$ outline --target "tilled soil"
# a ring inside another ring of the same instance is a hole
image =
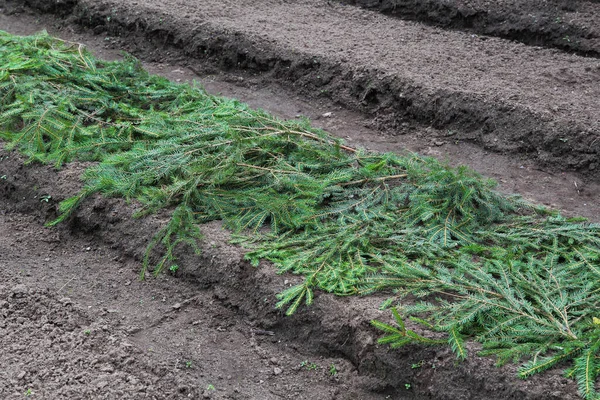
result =
[[[37,392],[41,398],[115,398],[332,399],[553,399],[577,399],[575,383],[562,377],[558,369],[526,381],[516,379],[516,366],[495,367],[492,359],[475,356],[480,346],[469,344],[470,359],[458,365],[448,347],[426,348],[415,346],[394,350],[375,344],[378,333],[368,324],[371,319],[387,320],[390,316],[377,308],[386,297],[342,298],[320,294],[315,297],[315,304],[288,318],[274,309],[276,293],[299,282],[296,276],[279,276],[268,263],[256,269],[243,259],[244,251],[229,243],[229,235],[217,222],[204,226],[201,256],[184,251],[179,254],[183,273],[140,282],[139,267],[146,243],[166,221],[164,214],[139,220],[130,218],[136,207],[118,200],[96,197],[82,205],[68,224],[58,229],[44,228],[41,222],[56,216],[58,203],[81,185],[77,178],[86,166],[75,163],[58,172],[40,165],[23,166],[23,159],[12,152],[0,151],[0,169],[7,177],[0,182],[0,244],[2,285],[0,289],[0,327],[2,334],[0,360],[6,379],[0,381],[0,397],[10,399]]]
[[[138,281],[139,259],[149,239],[165,221],[165,215],[134,221],[130,216],[136,206],[99,198],[86,202],[70,223],[59,229],[46,229],[41,224],[56,215],[57,202],[76,192],[84,165],[74,164],[59,172],[40,166],[23,167],[22,158],[2,150],[0,158],[0,255],[0,311],[1,349],[0,398],[21,398],[30,390],[41,398],[239,398],[251,399],[306,398],[323,399],[420,398],[449,399],[577,399],[575,384],[554,371],[524,382],[515,378],[515,366],[496,369],[492,360],[475,357],[476,346],[470,345],[470,360],[457,365],[447,349],[410,348],[395,352],[375,345],[377,334],[367,323],[372,318],[387,319],[387,314],[377,311],[381,297],[341,299],[321,294],[313,306],[288,319],[274,309],[275,294],[297,281],[295,277],[277,276],[269,264],[256,269],[244,262],[242,250],[228,244],[228,234],[216,223],[204,227],[203,255],[199,257],[183,252],[182,273],[142,282]],[[401,150],[403,146],[455,162],[466,162],[500,180],[503,190],[516,191],[538,201],[559,206],[569,214],[581,214],[597,219],[600,208],[594,163],[596,150],[578,152],[564,129],[577,115],[552,109],[545,123],[521,135],[542,134],[526,144],[509,142],[513,138],[498,136],[488,142],[476,126],[482,110],[501,109],[496,98],[503,83],[522,73],[529,99],[540,98],[542,108],[553,101],[533,67],[572,59],[575,76],[570,99],[577,112],[589,115],[580,125],[591,135],[597,135],[597,99],[585,97],[598,90],[593,60],[491,39],[495,59],[513,59],[514,74],[498,81],[498,62],[485,62],[493,72],[488,90],[483,81],[462,89],[460,81],[447,86],[442,78],[422,78],[444,67],[434,52],[429,56],[440,65],[431,70],[395,59],[393,74],[370,63],[358,30],[345,35],[344,17],[348,27],[361,27],[374,47],[393,37],[382,26],[416,38],[426,47],[420,56],[416,43],[404,54],[425,57],[431,51],[456,43],[444,53],[478,54],[465,36],[323,2],[185,2],[48,2],[28,2],[49,11],[64,13],[73,21],[95,29],[96,38],[58,20],[20,15],[0,18],[0,29],[27,34],[41,26],[62,29],[62,36],[87,43],[108,57],[116,57],[112,49],[125,48],[152,62],[147,67],[178,81],[199,77],[208,88],[237,96],[288,118],[300,114],[319,119],[315,123],[360,145],[379,150]],[[497,135],[519,124],[532,129],[535,113],[521,114],[523,107],[540,104],[517,97],[503,113],[510,126],[496,125],[490,132]],[[441,108],[431,109],[430,96],[457,115],[439,120]],[[524,70],[516,70],[518,57],[528,53],[531,62]],[[458,66],[468,68],[468,63],[450,65],[448,79],[472,76],[453,73]],[[544,144],[554,134],[559,134],[559,150]],[[19,3],[0,2],[10,12],[22,10]],[[451,103],[462,95],[473,96],[470,103]],[[337,105],[368,112],[367,119]],[[412,82],[422,87],[399,97]],[[586,172],[584,176],[564,172],[568,168]],[[505,156],[495,153],[509,148],[516,152]],[[431,36],[442,43],[431,48]],[[581,148],[598,142],[576,142]],[[568,81],[556,90],[568,91]],[[388,84],[403,79],[402,87]],[[333,16],[330,32],[326,20]]]
[[[530,45],[562,49],[582,55],[596,57],[600,57],[600,2],[592,0],[456,0],[452,1],[438,0],[337,0],[342,3],[356,5],[368,9],[378,10],[386,14],[405,19],[414,20],[437,26],[510,39]]]

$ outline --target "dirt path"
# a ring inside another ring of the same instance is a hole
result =
[[[576,387],[556,370],[528,381],[516,380],[514,365],[496,370],[492,360],[475,357],[457,366],[447,349],[412,348],[394,353],[373,344],[377,335],[368,325],[369,318],[383,318],[377,309],[380,299],[341,299],[320,295],[315,306],[290,319],[273,310],[274,295],[295,279],[276,275],[267,265],[257,270],[244,263],[242,251],[227,244],[227,236],[216,223],[205,228],[204,256],[185,258],[187,275],[143,282],[137,280],[140,252],[162,221],[160,216],[141,221],[130,219],[132,208],[120,202],[96,199],[82,208],[70,225],[58,230],[43,229],[42,222],[56,213],[57,202],[77,190],[82,166],[72,166],[58,173],[42,166],[21,167],[22,159],[1,151],[0,170],[8,179],[0,181],[0,317],[0,340],[2,370],[1,398],[20,398],[30,389],[42,398],[188,398],[269,399],[291,398],[338,399],[412,398],[417,399],[576,399]],[[78,21],[86,15],[99,36],[94,37],[54,20],[67,38],[88,43],[106,57],[116,57],[114,49],[127,48],[151,61],[149,68],[176,80],[199,78],[210,89],[239,97],[288,118],[300,114],[315,118],[317,124],[362,145],[379,150],[401,150],[405,147],[458,162],[466,162],[499,179],[504,188],[575,213],[595,217],[600,216],[597,183],[588,178],[563,172],[571,156],[581,161],[587,154],[572,154],[548,171],[539,171],[540,153],[503,156],[489,152],[502,147],[491,139],[489,149],[481,148],[482,140],[463,122],[483,109],[479,107],[458,118],[456,134],[452,120],[440,123],[439,129],[428,126],[435,121],[421,113],[428,108],[422,92],[410,94],[412,103],[402,99],[411,116],[395,109],[397,100],[371,102],[373,93],[366,84],[375,74],[371,64],[361,69],[363,76],[340,81],[334,72],[354,71],[353,67],[331,67],[343,51],[336,51],[323,30],[316,64],[312,62],[312,47],[296,51],[297,37],[269,38],[259,29],[273,25],[281,31],[284,22],[278,2],[256,2],[267,18],[261,22],[257,12],[243,19],[247,26],[234,19],[251,9],[243,2],[223,10],[207,3],[193,11],[181,2],[177,20],[168,21],[173,15],[121,8],[123,2],[98,3],[88,9],[78,8]],[[592,61],[560,54],[491,39],[495,50],[507,52],[516,61],[515,48],[561,61],[573,58],[576,72]],[[0,18],[0,28],[20,33],[53,25],[51,19],[20,15]],[[378,15],[334,6],[335,13],[347,12],[358,27],[383,29],[379,22],[398,24]],[[304,18],[314,18],[324,30],[331,11],[321,3],[308,1],[293,5]],[[427,97],[433,92],[439,103],[456,97],[461,85],[443,89],[420,87]],[[571,100],[593,123],[595,100],[573,94]],[[550,121],[559,133],[574,116],[553,111]],[[575,87],[587,84],[596,91],[594,69],[576,77]],[[422,29],[437,30],[403,22],[422,43],[427,41]],[[425,71],[416,70],[401,78],[422,84]],[[213,43],[204,48],[211,57],[201,61],[187,58],[202,50],[201,43]],[[333,104],[332,100],[371,113],[366,117]],[[494,100],[490,109],[499,106],[494,93],[484,90],[477,95]],[[390,95],[383,86],[377,86],[375,98]],[[444,43],[459,34],[439,31]],[[288,22],[300,32],[308,32],[300,21]],[[332,27],[348,44],[341,23]],[[186,15],[195,20],[195,31],[188,30]],[[499,88],[503,82],[493,78],[491,88]],[[330,82],[325,83],[324,68],[330,71]],[[204,39],[205,33],[219,31],[218,35]],[[316,96],[319,90],[340,91]],[[214,66],[230,66],[225,74]],[[546,96],[545,88],[530,96]],[[298,93],[310,93],[313,97],[298,97]],[[527,124],[535,119],[523,119],[516,122]],[[137,22],[144,31],[134,33]],[[374,128],[385,127],[389,136]],[[329,373],[332,363],[338,374]],[[360,53],[358,61],[369,61]],[[187,51],[184,58],[177,48]],[[49,202],[40,199],[51,194]]]

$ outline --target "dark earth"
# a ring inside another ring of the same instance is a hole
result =
[[[500,182],[500,190],[560,209],[565,213],[600,220],[600,61],[598,57],[598,2],[456,1],[354,1],[372,11],[327,0],[115,1],[1,1],[0,29],[16,34],[29,34],[45,29],[64,39],[83,43],[100,58],[117,59],[123,49],[141,58],[149,70],[177,81],[199,80],[209,91],[237,98],[285,118],[310,117],[318,125],[356,145],[382,151],[414,151],[472,167]],[[269,264],[251,267],[218,222],[204,226],[203,253],[199,257],[183,249],[180,272],[140,281],[140,258],[150,238],[166,220],[165,215],[132,220],[136,205],[98,197],[86,202],[68,224],[50,229],[43,224],[56,215],[59,201],[77,192],[85,164],[72,163],[58,172],[49,166],[26,165],[16,153],[0,149],[0,399],[60,399],[189,398],[242,399],[577,399],[576,385],[555,370],[523,382],[516,378],[516,365],[496,368],[493,359],[476,357],[477,344],[470,344],[470,359],[459,364],[447,348],[411,347],[394,351],[376,344],[378,335],[368,320],[390,318],[377,308],[384,297],[344,298],[318,294],[314,305],[288,318],[274,308],[276,294],[296,282],[298,277],[277,275]],[[438,12],[440,3],[457,10],[488,10],[462,26],[451,12]],[[533,24],[526,16],[535,2],[540,22],[560,17],[563,25]],[[580,42],[579,48],[556,44],[556,38],[566,34]],[[503,16],[512,28],[506,34],[497,21]]]

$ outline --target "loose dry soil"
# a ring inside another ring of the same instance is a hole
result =
[[[97,197],[85,203],[69,223],[51,230],[42,224],[55,215],[59,201],[77,192],[85,165],[74,163],[59,171],[40,165],[24,166],[21,157],[0,147],[0,386],[0,398],[87,399],[156,398],[293,399],[577,399],[575,384],[553,371],[524,382],[515,378],[515,365],[496,369],[492,360],[473,356],[478,346],[470,344],[472,358],[458,366],[447,349],[415,347],[394,351],[375,345],[377,334],[367,321],[389,317],[377,310],[381,297],[342,299],[320,294],[312,307],[287,318],[274,309],[275,294],[298,280],[294,276],[278,276],[269,264],[255,269],[243,260],[243,251],[228,243],[228,235],[217,222],[204,226],[203,255],[182,252],[182,272],[144,281],[138,280],[139,260],[151,235],[165,222],[165,214],[136,221],[130,217],[136,206]],[[424,17],[417,6],[391,17],[326,0],[115,1],[0,1],[0,29],[26,35],[42,29],[69,40],[84,43],[101,58],[116,59],[123,48],[143,59],[147,68],[175,80],[200,80],[210,91],[236,97],[288,119],[304,115],[355,145],[383,151],[416,151],[448,160],[452,164],[465,163],[500,181],[502,191],[520,193],[527,198],[562,209],[567,214],[600,219],[600,61],[597,56],[597,2],[581,1],[558,16],[565,18],[575,11],[581,18],[570,22],[587,41],[586,57],[562,51],[548,38],[531,47],[526,24],[514,36]],[[485,3],[492,15],[503,15],[513,2],[499,0],[492,2],[453,2],[478,7]],[[540,2],[539,13],[553,16],[558,2]],[[357,2],[390,13],[385,1]],[[397,0],[395,8],[407,10],[412,2]],[[544,29],[560,36],[563,32],[546,23]],[[510,37],[520,44],[480,33]],[[513,22],[520,7],[505,18]]]

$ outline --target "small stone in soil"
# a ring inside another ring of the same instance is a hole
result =
[[[28,291],[26,286],[22,284],[18,284],[12,288],[12,292],[13,296],[25,295]]]

